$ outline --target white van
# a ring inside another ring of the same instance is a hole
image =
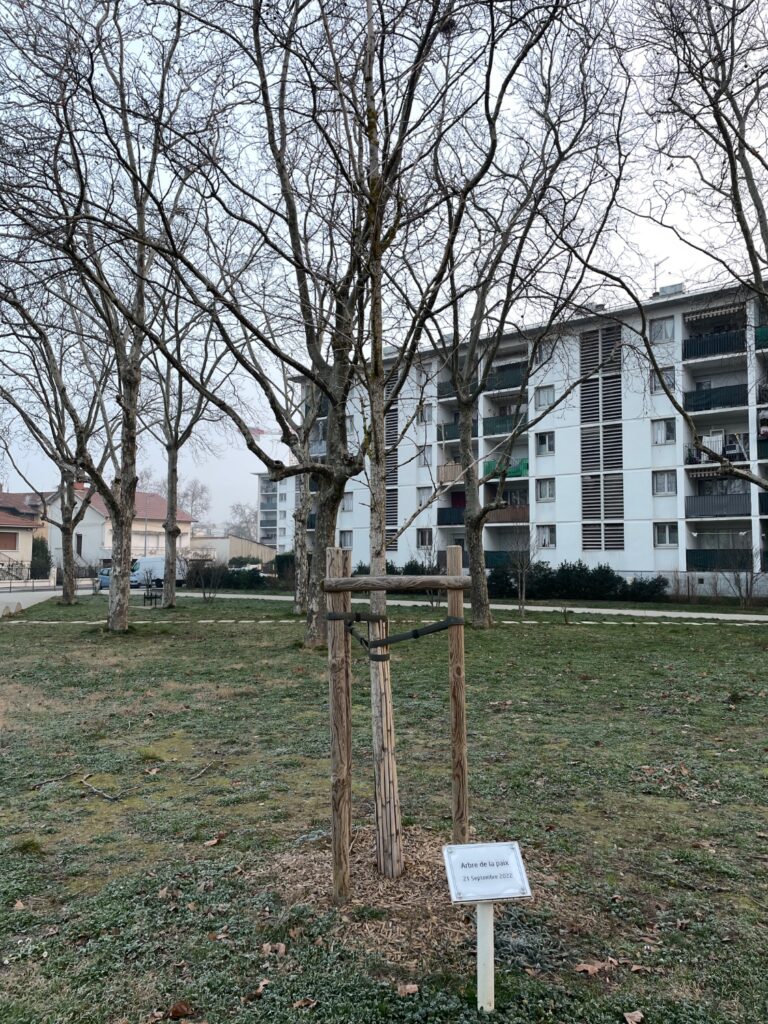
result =
[[[165,567],[165,560],[163,556],[142,556],[135,559],[131,567],[132,574],[137,573],[143,586],[148,577],[154,586],[162,586],[164,581]],[[176,581],[177,585],[183,585],[186,578],[186,569],[182,559],[177,559]]]

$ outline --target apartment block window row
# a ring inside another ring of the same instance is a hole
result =
[[[649,339],[652,345],[670,343],[674,341],[674,316],[668,316],[666,317],[656,318],[649,320]]]
[[[431,528],[422,528],[417,530],[417,547],[420,549],[431,549],[433,544],[433,532]]]
[[[664,389],[662,385],[662,379],[670,390],[674,390],[675,386],[675,371],[674,367],[660,367],[660,374],[653,370],[650,371],[650,389],[652,394],[663,393]]]
[[[432,406],[428,404],[422,404],[417,407],[416,418],[417,423],[426,425],[432,423]]]
[[[345,491],[342,497],[340,512],[353,512],[353,492],[349,491]]]
[[[343,530],[339,532],[339,547],[346,550],[351,550],[353,546],[353,530]]]
[[[654,547],[678,547],[678,524],[674,522],[658,522],[653,524]]]
[[[536,387],[534,394],[534,406],[536,410],[542,410],[551,407],[555,401],[555,389],[553,385]]]
[[[417,463],[418,467],[423,468],[431,467],[432,461],[432,445],[423,445],[418,448],[417,459]]]
[[[652,471],[652,492],[654,496],[668,496],[677,494],[677,474],[676,470]]]
[[[659,445],[674,444],[676,440],[676,423],[674,418],[651,420],[652,440],[652,444],[657,446]]]
[[[556,488],[556,483],[555,478],[539,478],[536,482],[536,502],[549,502],[555,500]]]
[[[550,549],[556,547],[556,526],[549,524],[537,526],[537,546],[542,549]]]
[[[554,431],[549,431],[545,432],[540,432],[536,434],[536,455],[543,456],[554,454],[555,450],[555,435]]]

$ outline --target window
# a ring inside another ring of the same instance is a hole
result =
[[[555,498],[555,478],[547,478],[545,479],[540,479],[536,481],[536,498],[537,502],[542,502],[553,501]]]
[[[555,452],[555,435],[553,431],[541,432],[536,434],[536,454],[540,456],[552,454]]]
[[[433,534],[431,528],[417,529],[417,547],[422,549],[427,548],[431,549],[433,541]]]
[[[353,531],[349,530],[339,531],[339,546],[343,549],[352,549],[353,535]]]
[[[649,323],[649,336],[651,344],[659,344],[668,343],[674,341],[674,317],[670,316],[661,318],[651,319]]]
[[[18,549],[18,533],[14,532],[0,532],[0,550],[12,551]]]
[[[670,495],[675,495],[677,492],[677,475],[675,470],[663,470],[652,472],[652,493],[657,496]]]
[[[418,453],[418,467],[431,467],[432,449],[432,445],[424,445],[419,448]]]
[[[556,548],[556,529],[555,525],[541,525],[537,527],[537,543],[540,548]]]
[[[534,347],[533,360],[535,365],[541,365],[550,359],[554,352],[555,341],[548,339],[542,339],[534,343]]]
[[[670,390],[674,390],[675,384],[675,371],[673,367],[662,367],[660,370],[660,375],[651,369],[650,378],[650,389],[652,394],[663,392],[662,379]]]
[[[678,547],[678,523],[670,522],[653,523],[654,533],[654,547]]]
[[[535,392],[535,400],[534,398],[535,409],[540,410],[545,409],[554,404],[555,398],[555,389],[553,385],[536,387]]]
[[[287,516],[287,512],[284,510],[280,510],[278,516],[279,520],[286,520]]]
[[[278,532],[279,532],[279,536],[284,537],[286,536],[286,528],[282,527],[281,527]]]
[[[343,495],[341,503],[341,512],[349,512],[353,511],[353,492],[349,491],[345,491]]]
[[[424,506],[427,502],[432,494],[432,489],[429,487],[417,487],[417,507]]]
[[[416,420],[420,424],[430,424],[432,421],[432,406],[427,404],[428,405],[419,405],[417,409]]]
[[[354,417],[351,415],[346,415],[346,428],[347,434],[352,434],[354,431]]]
[[[279,502],[282,503],[286,503],[287,499],[287,494],[285,493],[280,493],[278,497]]]
[[[82,556],[83,546],[83,536],[80,532],[75,534],[76,548],[76,554],[79,558]]]
[[[674,443],[676,438],[675,421],[672,417],[668,419],[652,420],[652,445],[662,445]]]

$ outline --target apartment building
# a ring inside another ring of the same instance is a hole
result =
[[[485,523],[483,540],[488,568],[507,564],[510,552],[529,542],[536,557],[552,564],[580,559],[591,565],[607,563],[622,574],[694,574],[697,584],[708,584],[708,574],[767,567],[768,492],[720,473],[719,466],[694,448],[694,434],[671,404],[638,344],[639,317],[634,309],[615,309],[573,321],[548,357],[527,376],[528,350],[525,339],[512,334],[500,345],[478,404],[473,443],[486,500],[495,499],[501,487],[504,506],[492,511]],[[645,310],[659,368],[708,447],[761,476],[768,476],[768,327],[757,322],[756,302],[735,288],[686,292],[683,286],[671,286],[648,300]],[[412,558],[440,560],[448,544],[464,544],[465,490],[458,463],[458,410],[452,382],[434,354],[426,352],[385,424],[388,439],[394,443],[406,424],[410,424],[388,466],[387,526],[391,537],[387,556],[398,566]],[[369,561],[368,497],[364,476],[350,482],[339,513],[338,544],[351,550],[353,563]],[[495,473],[500,454],[507,449],[515,415],[525,417],[526,430],[516,439],[504,485]],[[292,546],[292,481],[285,482],[285,535],[277,543]],[[437,489],[440,496],[397,537],[397,531]],[[322,455],[323,417],[316,423],[315,454]],[[361,432],[363,417],[360,410],[349,423]],[[585,373],[592,376],[563,397]]]

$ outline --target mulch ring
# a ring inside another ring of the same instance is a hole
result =
[[[378,955],[394,966],[408,970],[424,969],[425,964],[468,965],[475,957],[474,906],[453,906],[450,901],[442,853],[444,837],[417,827],[403,828],[403,843],[406,866],[404,874],[396,880],[388,880],[377,873],[375,859],[375,830],[371,825],[354,829],[350,861],[351,899],[340,911],[332,935],[345,945]],[[319,911],[332,910],[331,889],[332,870],[330,843],[325,839],[279,854],[264,872],[269,874],[269,885],[287,905],[305,904]],[[259,882],[267,881],[260,872]]]

